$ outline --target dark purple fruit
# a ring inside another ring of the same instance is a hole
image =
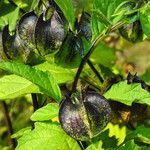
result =
[[[21,40],[19,35],[16,32],[16,34],[11,36],[9,33],[8,28],[8,26],[5,26],[2,33],[2,40],[4,52],[6,55],[8,59],[15,60],[15,59],[25,63],[29,62],[30,59],[33,54],[33,49],[27,46],[23,40]]]
[[[17,53],[16,49],[14,49],[13,44],[15,37],[15,35],[11,36],[9,33],[8,26],[9,25],[5,26],[2,32],[2,38],[3,48],[6,55],[8,59],[14,59],[12,58],[16,57]]]
[[[110,120],[111,116],[111,109],[109,104],[107,100],[101,95],[97,93],[93,92],[87,92],[87,93],[82,96],[83,97],[72,96],[63,100],[60,106],[59,115],[59,120],[62,127],[66,133],[72,137],[77,140],[85,141],[90,139],[98,135],[104,128]]]
[[[17,26],[17,31],[20,38],[27,46],[28,44],[28,47],[32,47],[35,48],[35,37],[34,39],[35,26],[38,18],[37,17],[33,11],[28,13],[27,13],[21,17],[21,18]]]
[[[87,40],[90,41],[92,37],[91,22],[90,23],[91,18],[89,14],[85,12],[83,12],[80,19],[79,26],[79,31],[80,29],[82,33]]]
[[[55,50],[59,49],[65,36],[64,23],[57,12],[55,9],[50,19],[46,21],[43,20],[43,14],[39,17],[36,25],[35,32],[35,40],[38,51],[43,55],[45,55],[54,52],[54,50]]]
[[[3,41],[2,37],[3,33],[1,31],[0,34],[0,61],[5,60],[7,60],[6,54],[5,54],[3,46]]]
[[[79,66],[81,60],[84,55],[84,47],[83,42],[81,38],[73,34],[72,32],[68,32],[67,36],[65,38],[59,51],[56,53],[55,58],[55,62],[65,67],[75,68]]]

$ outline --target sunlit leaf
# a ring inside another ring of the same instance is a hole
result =
[[[39,86],[41,92],[42,92],[53,98],[57,101],[60,101],[61,99],[61,95],[60,90],[57,84],[52,75],[49,74],[51,73],[47,73],[34,68],[27,65],[21,64],[23,63],[11,62],[1,62],[0,64],[0,68],[2,69],[10,72],[25,78],[26,79],[30,81],[38,86]]]
[[[149,102],[150,97],[150,93],[145,90],[141,88],[141,85],[137,83],[133,84],[127,84],[127,82],[125,81],[123,81],[113,85],[104,95],[107,99],[111,99],[125,104],[128,105],[132,105],[133,102],[145,104],[150,105],[150,100]]]
[[[58,112],[59,108],[58,104],[54,103],[49,103],[51,104],[48,104],[45,106],[39,109],[35,112],[33,114],[31,117],[31,120],[34,121],[44,121],[52,119],[58,116]]]
[[[5,25],[9,24],[9,30],[12,31],[14,30],[17,22],[17,20],[19,17],[19,7],[15,7],[8,3],[4,3],[4,1],[0,7],[0,13],[1,11],[0,16],[0,27],[1,31],[2,29]]]
[[[117,141],[117,145],[121,145],[119,144],[123,143],[123,141],[124,141],[126,136],[126,132],[127,130],[125,126],[120,126],[119,124],[115,124],[109,123],[106,128],[107,129],[109,129],[109,138],[115,137],[116,141]]]
[[[71,69],[64,68],[53,63],[50,63],[47,62],[43,63],[39,65],[36,66],[36,68],[38,68],[40,70],[50,72],[50,74],[52,74],[55,79],[55,80],[58,84],[65,83],[74,79],[74,75],[73,71],[69,70]]]
[[[103,31],[107,25],[106,26],[105,22],[109,22],[112,23],[112,22],[114,18],[113,19],[113,15],[115,11],[115,10],[120,3],[124,1],[122,0],[94,0],[93,3],[93,7],[94,11],[92,15],[92,31],[93,39],[95,39],[97,35]],[[100,13],[97,13],[98,12]]]
[[[4,75],[1,79],[0,77],[0,100],[14,99],[14,98],[25,95],[31,93],[40,93],[40,91],[39,87],[28,80],[26,80],[26,79],[16,75],[9,75],[5,76]]]
[[[35,129],[33,130],[29,133],[24,135],[19,139],[18,140],[18,144],[16,148],[16,150],[25,150],[23,149],[30,150],[36,150],[34,149],[43,150],[63,150],[70,150],[68,149],[75,150],[80,150],[80,146],[78,144],[74,139],[70,137],[61,129],[60,125],[56,124],[53,123],[53,124],[49,122],[45,123],[36,122],[35,125]]]
[[[12,135],[11,134],[11,138],[18,138],[24,135],[25,134],[29,133],[31,131],[31,127],[25,127],[27,128],[22,128],[22,129]]]
[[[135,20],[135,18],[137,19],[136,15],[137,17],[138,15],[134,13],[138,10],[135,9],[134,11],[134,7],[136,6],[136,3],[131,1],[119,0],[94,0],[93,5],[93,11],[94,9],[92,16],[92,29],[93,39],[95,39],[96,38],[98,34],[102,33],[106,28],[117,23],[121,21],[123,22],[127,22],[127,21],[131,22],[131,20]]]

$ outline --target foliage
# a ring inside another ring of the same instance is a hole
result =
[[[106,98],[118,101],[123,103],[127,105],[132,105],[133,102],[137,103],[141,103],[145,104],[150,105],[149,100],[149,92],[145,91],[147,90],[141,89],[141,85],[137,83],[136,84],[132,84],[128,85],[126,81],[121,81],[123,82],[120,82],[112,86],[110,90],[109,90],[104,94]]]
[[[143,43],[150,40],[150,2],[147,0],[142,0],[138,1],[134,0],[65,0],[35,0],[31,1],[27,0],[23,1],[19,0],[2,0],[0,3],[0,102],[0,138],[0,149],[33,150],[37,149],[42,150],[56,149],[67,150],[79,150],[83,149],[90,150],[124,150],[128,149],[135,150],[148,150],[150,146],[150,80],[150,57],[146,56],[149,51],[149,46],[145,45],[143,50],[138,44],[139,42]],[[72,122],[65,122],[65,124],[76,129],[76,134],[73,129],[68,129],[71,133],[65,133],[60,116],[61,111],[68,121],[74,119]],[[97,129],[100,120],[105,125],[107,120],[103,110],[108,110],[111,115],[111,119],[107,125],[103,130]],[[132,55],[136,56],[139,50],[143,52],[140,57],[144,57],[144,59],[129,59]],[[98,98],[95,99],[96,96],[108,102],[107,109],[104,101],[99,108]],[[68,135],[72,135],[79,136],[83,136],[84,141],[79,141]],[[138,65],[137,60],[141,60],[141,64],[148,64],[142,66],[142,72]],[[94,94],[90,97],[86,98],[88,92]],[[63,106],[68,110],[64,112]],[[93,130],[97,135],[92,135]],[[70,119],[69,116],[75,116]]]

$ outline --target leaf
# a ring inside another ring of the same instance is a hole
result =
[[[115,10],[120,3],[124,1],[122,0],[94,0],[93,5],[93,9],[95,10],[92,15],[92,31],[93,37],[91,38],[95,39],[99,33],[100,33],[105,29],[106,25],[103,23],[107,22],[114,23],[112,22],[114,18],[113,19],[113,15],[115,11]],[[98,19],[101,18],[101,21]],[[97,13],[98,11],[98,15]],[[99,15],[100,14],[102,15]]]
[[[78,144],[74,139],[70,137],[61,129],[60,125],[59,125],[52,123],[47,122],[49,123],[36,122],[35,125],[35,129],[33,130],[29,133],[24,135],[19,139],[18,140],[18,144],[16,148],[16,150],[37,150],[35,149],[42,150],[76,150],[80,150],[80,146]]]
[[[138,10],[136,6],[136,3],[135,2],[131,0],[127,1],[128,0],[123,0],[117,7],[115,10],[114,14],[112,15],[113,21],[113,23],[116,23],[122,20],[123,21],[127,23],[127,22],[130,23],[134,22],[135,20],[139,19],[139,17],[137,13],[135,13],[139,11]]]
[[[92,39],[94,39],[96,38],[98,34],[102,33],[104,30],[110,26],[117,24],[119,22],[129,22],[129,23],[134,21],[137,20],[138,16],[138,15],[136,12],[139,10],[137,9],[136,8],[136,4],[134,1],[116,0],[94,0],[93,5],[92,22],[91,20],[92,26],[92,31],[93,35]]]
[[[92,57],[90,57],[93,62],[98,63],[105,66],[105,67],[109,67],[110,68],[112,66],[116,59],[115,52],[115,50],[114,49],[109,47],[104,44],[101,43],[94,51],[91,56]]]
[[[150,93],[145,90],[141,88],[141,84],[136,83],[134,84],[127,84],[126,81],[123,81],[113,85],[104,95],[107,99],[111,99],[125,104],[128,105],[132,105],[133,102],[145,104],[150,105],[150,100],[149,102],[150,97]]]
[[[11,99],[31,93],[40,93],[40,91],[39,87],[28,80],[25,79],[19,76],[15,75],[6,75],[1,78],[0,79],[0,100]]]
[[[75,11],[73,7],[72,0],[62,0],[64,1],[60,0],[55,0],[55,1],[60,8],[64,14],[64,15],[70,24],[70,27],[73,32],[74,29],[75,15]]]
[[[50,72],[55,79],[55,81],[59,84],[65,83],[69,81],[72,81],[74,78],[74,73],[69,69],[64,68],[53,63],[54,64],[51,64],[47,62],[46,62],[44,63],[43,63],[39,65],[36,66],[37,69],[44,71]]]
[[[0,68],[2,69],[10,72],[20,76],[26,79],[39,86],[40,90],[40,91],[49,96],[53,98],[57,101],[60,101],[61,99],[61,93],[59,88],[57,84],[52,75],[49,74],[51,73],[44,72],[37,69],[24,64],[11,61],[9,62],[1,62],[0,64]]]
[[[108,129],[106,130],[99,135],[100,136],[95,137],[92,141],[92,145],[88,147],[91,149],[93,148],[94,150],[97,149],[95,150],[100,149],[105,149],[103,150],[107,149],[112,148],[117,146],[117,138],[116,140],[115,136],[111,136],[110,138],[109,131]]]
[[[124,140],[126,135],[126,130],[125,126],[120,126],[116,124],[117,125],[115,125],[111,123],[109,123],[104,130],[100,135],[92,139],[92,145],[94,146],[90,146],[94,148],[95,145],[95,148],[100,149],[112,149],[116,147],[118,146],[116,145],[120,145]],[[99,144],[100,147],[101,145],[101,148],[97,148]]]
[[[0,7],[1,12],[0,15],[0,29],[2,29],[5,25],[9,24],[9,30],[12,31],[15,29],[16,24],[17,20],[19,17],[19,9],[18,7],[14,7],[10,4],[2,3],[2,5]]]
[[[31,131],[31,127],[25,127],[27,128],[22,128],[22,129],[12,135],[11,134],[11,138],[18,138],[24,135],[25,134],[29,133]]]
[[[19,0],[15,0],[14,2],[18,7],[23,9],[27,12],[28,12],[32,10],[33,10],[33,9],[37,4],[38,6],[39,0],[31,0],[33,1],[27,0],[22,0],[24,1]]]
[[[99,150],[97,149],[101,150],[105,150],[102,148],[102,141],[98,141],[97,143],[89,145],[86,149],[87,150]]]
[[[146,82],[150,83],[150,77],[149,79],[150,75],[150,66],[146,71],[140,78]]]
[[[124,126],[117,124],[108,123],[107,127],[105,128],[108,129],[109,129],[109,136],[107,137],[111,138],[115,137],[115,138],[117,142],[115,146],[115,143],[111,143],[114,145],[110,147],[114,147],[123,143],[125,139],[126,135],[126,130],[127,130],[126,126]],[[105,140],[106,142],[105,141],[106,145],[105,143],[106,146],[111,145],[109,143],[111,142],[110,139],[109,140]]]
[[[132,141],[128,141],[127,143],[124,143],[126,144],[117,149],[118,150],[140,150],[140,148],[136,143],[135,145],[134,140],[130,140]]]
[[[128,141],[134,139],[135,141],[139,141],[147,144],[150,144],[150,134],[147,133],[150,133],[150,128],[148,127],[143,126],[145,125],[141,125],[139,126],[133,131],[127,135],[125,141]]]
[[[149,20],[150,14],[150,4],[149,2],[146,6],[145,4],[145,8],[144,6],[140,11],[140,20],[142,27],[142,29],[146,35],[146,37],[147,35],[149,39],[150,37],[150,18]]]
[[[31,120],[34,121],[46,121],[54,118],[58,116],[58,112],[59,108],[58,104],[54,103],[50,103],[34,112],[32,116],[31,115]]]

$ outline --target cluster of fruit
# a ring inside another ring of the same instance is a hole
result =
[[[68,47],[67,57],[71,60],[78,53],[80,53],[82,58],[84,54],[83,42],[82,41],[82,36],[88,41],[90,41],[92,36],[90,25],[90,17],[88,13],[83,12],[80,18],[77,19],[75,23],[75,31],[73,32],[69,30],[69,26],[66,21],[61,12],[51,7],[51,13],[47,19],[46,14],[42,14],[38,17],[33,11],[27,13],[21,17],[17,24],[15,32],[13,35],[9,34],[8,25],[4,27],[3,31],[0,34],[0,56],[2,60],[15,60],[20,61],[24,63],[31,63],[33,56],[36,54],[43,56],[53,52],[56,50],[59,50],[56,55],[60,60],[62,54],[64,58],[63,49],[64,43],[67,43]],[[63,129],[71,136],[76,139],[81,140],[86,140],[95,136],[99,134],[102,129],[106,126],[111,117],[111,109],[106,99],[98,93],[94,92],[87,91],[80,94],[73,93],[70,97],[66,97],[61,103],[59,113],[59,119]],[[67,58],[64,59],[68,60]]]

